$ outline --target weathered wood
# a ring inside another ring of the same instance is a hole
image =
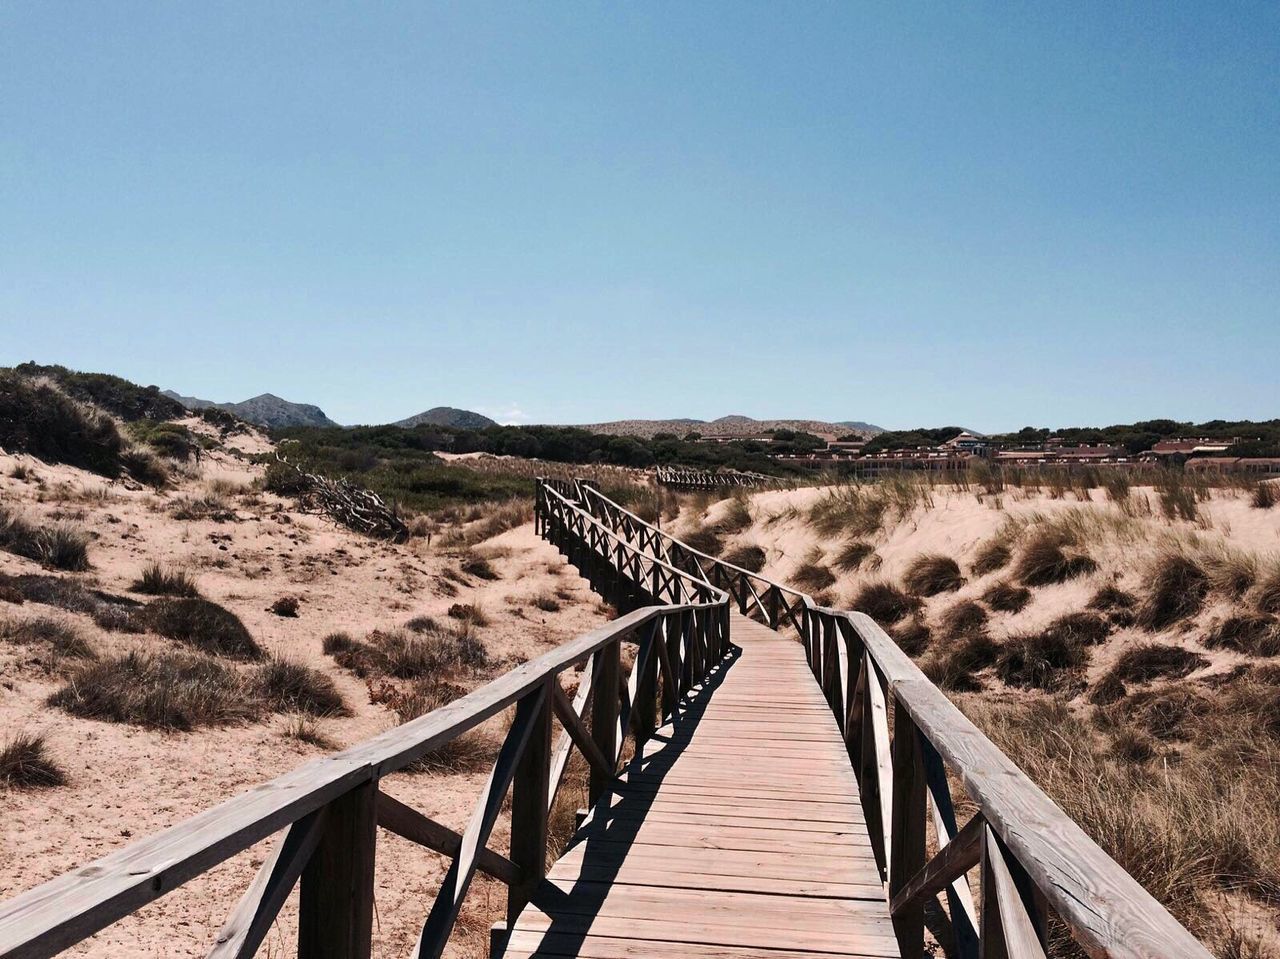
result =
[[[461,849],[462,836],[454,830],[435,821],[384,792],[379,791],[376,802],[377,824],[403,838],[449,857],[456,857]],[[486,847],[477,850],[475,859],[477,868],[509,885],[519,883],[521,879],[518,867],[507,858]]]
[[[549,811],[553,808],[573,744],[572,735],[568,729],[563,729],[555,744],[550,765],[548,791],[546,802]],[[570,707],[575,716],[582,716],[592,695],[595,680],[594,671],[594,664],[601,651],[597,651],[586,663],[579,677],[579,684]],[[554,684],[555,689],[560,689],[558,679]]]
[[[989,826],[984,826],[981,852],[982,880],[981,959],[1045,959],[1045,952],[1033,922],[1027,911],[1027,904],[1019,893],[998,839]]]
[[[275,845],[271,854],[260,868],[254,880],[223,927],[208,955],[209,959],[247,959],[255,954],[319,842],[328,810],[324,806],[291,826]]]
[[[552,715],[557,692],[563,701],[565,717],[581,724],[555,678],[551,676],[531,712],[527,742],[517,761],[512,785],[510,857],[520,871],[520,881],[509,886],[507,918],[509,927],[526,904],[533,890],[545,877],[547,849],[548,810],[545,799],[548,794],[550,754],[552,746]],[[584,734],[581,741],[590,749],[595,744]]]
[[[888,894],[892,902],[905,888],[908,882],[925,864],[926,848],[925,820],[927,787],[917,732],[904,708],[895,701],[892,767],[893,785],[890,841]],[[910,901],[891,913],[903,959],[919,959],[923,956],[924,915],[923,903]]]
[[[598,750],[608,761],[608,772],[592,768],[589,785],[589,802],[593,806],[611,785],[614,779],[621,742],[619,726],[620,706],[619,689],[621,680],[620,643],[613,643],[596,652],[596,681],[599,692],[592,698],[592,715],[591,732]]]
[[[599,749],[577,711],[585,704],[576,704],[570,701],[567,695],[557,683],[552,683],[551,688],[554,713],[573,742],[577,746],[594,770],[606,775],[611,773],[613,764]]]
[[[980,815],[975,815],[962,830],[895,892],[891,901],[891,913],[895,916],[944,890],[958,878],[978,864],[981,856],[985,824]]]
[[[298,959],[369,959],[372,939],[374,862],[376,837],[376,780],[362,784],[328,805],[318,842],[301,874],[298,926]]]

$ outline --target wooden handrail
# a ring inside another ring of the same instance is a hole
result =
[[[810,596],[691,548],[621,507],[585,482],[576,483],[577,496],[591,514],[617,532],[644,544],[658,544],[673,566],[693,556],[697,573],[728,591],[744,613],[750,595],[758,608],[760,595],[791,597],[802,616],[792,619],[815,675],[843,730],[887,892],[898,904],[895,926],[904,958],[922,955],[923,924],[906,913],[919,903],[914,883],[944,879],[960,955],[1044,955],[1046,907],[1058,915],[1079,945],[1094,959],[1212,959],[1210,952],[1107,854],[961,712],[871,618],[860,612],[819,607]],[[943,763],[958,775],[988,837],[982,843],[983,906],[980,930],[973,929],[973,904],[966,876],[952,876],[953,867],[972,859],[971,832],[956,829]],[[922,853],[927,804],[943,844],[936,866],[943,874],[931,877]],[[896,713],[892,734],[887,717],[890,708]],[[775,629],[782,623],[777,615],[766,618]],[[1032,949],[1028,929],[1038,938]],[[945,853],[951,841],[961,846]]]

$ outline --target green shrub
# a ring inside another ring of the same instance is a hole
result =
[[[127,430],[130,436],[137,442],[145,445],[158,454],[176,460],[185,461],[189,459],[196,444],[195,437],[187,427],[178,423],[147,420],[139,420],[128,424]]]
[[[11,452],[24,452],[46,462],[67,464],[110,477],[116,477],[121,471],[121,457],[125,444],[113,420],[99,411],[74,400],[53,384],[21,375],[12,370],[0,370],[0,447]]]
[[[23,377],[34,378],[44,377],[53,381],[69,396],[94,405],[126,421],[179,419],[188,415],[188,411],[178,401],[166,396],[155,386],[140,386],[120,377],[108,374],[79,372],[57,365],[41,365],[29,362],[16,366],[15,371]]]
[[[220,605],[202,598],[164,598],[151,603],[146,609],[145,619],[151,629],[163,636],[193,646],[206,653],[238,659],[251,660],[262,659],[263,652],[238,617]]]

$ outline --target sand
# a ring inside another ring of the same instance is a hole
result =
[[[227,495],[236,515],[232,522],[178,521],[169,512],[176,499],[219,489],[246,489],[262,470],[231,450],[204,454],[202,465],[165,494],[24,458],[0,454],[0,501],[33,520],[74,522],[91,533],[91,571],[73,576],[104,591],[127,595],[130,584],[153,559],[191,570],[203,595],[234,611],[266,650],[321,669],[332,677],[355,715],[319,721],[323,734],[344,747],[388,729],[397,719],[383,706],[371,704],[365,683],[339,668],[321,650],[322,636],[339,629],[360,637],[372,629],[396,626],[419,614],[443,619],[452,603],[478,605],[492,622],[479,631],[499,673],[601,623],[607,615],[583,580],[526,524],[482,544],[500,578],[455,584],[444,575],[458,561],[440,546],[381,544],[299,512],[277,496],[250,492]],[[325,752],[284,735],[285,717],[239,726],[171,734],[72,717],[43,703],[61,681],[26,662],[21,651],[0,641],[0,727],[7,737],[20,730],[46,733],[52,754],[69,775],[67,787],[27,792],[0,791],[0,895],[6,898],[179,821]],[[203,955],[266,853],[265,844],[228,862],[75,948],[73,954],[122,957]],[[378,850],[375,955],[404,955],[417,935],[443,870],[444,859],[382,832]],[[467,775],[393,775],[383,782],[387,792],[458,828],[464,826],[486,774]],[[174,648],[165,638],[102,633],[87,617],[56,613],[45,605],[0,603],[0,616],[62,615],[76,622],[102,651]],[[280,955],[293,940],[291,904],[261,954]],[[469,910],[500,909],[506,893],[481,881]],[[0,571],[12,574],[44,572],[31,561],[0,551]],[[545,613],[529,604],[534,595],[557,591],[569,598],[558,612]],[[281,618],[267,608],[284,594],[301,600],[297,618]],[[230,440],[248,453],[265,451],[270,445],[256,434]],[[25,481],[9,476],[20,461],[33,476]],[[506,826],[499,825],[495,847],[503,848]]]

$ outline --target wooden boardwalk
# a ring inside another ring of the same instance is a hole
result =
[[[832,713],[813,679],[800,645],[747,618],[733,614],[730,633],[737,653],[697,690],[627,766],[607,802],[598,805],[514,925],[506,957],[583,956],[591,959],[685,957],[725,959],[820,959],[825,956],[896,957],[899,953],[848,755]]]

